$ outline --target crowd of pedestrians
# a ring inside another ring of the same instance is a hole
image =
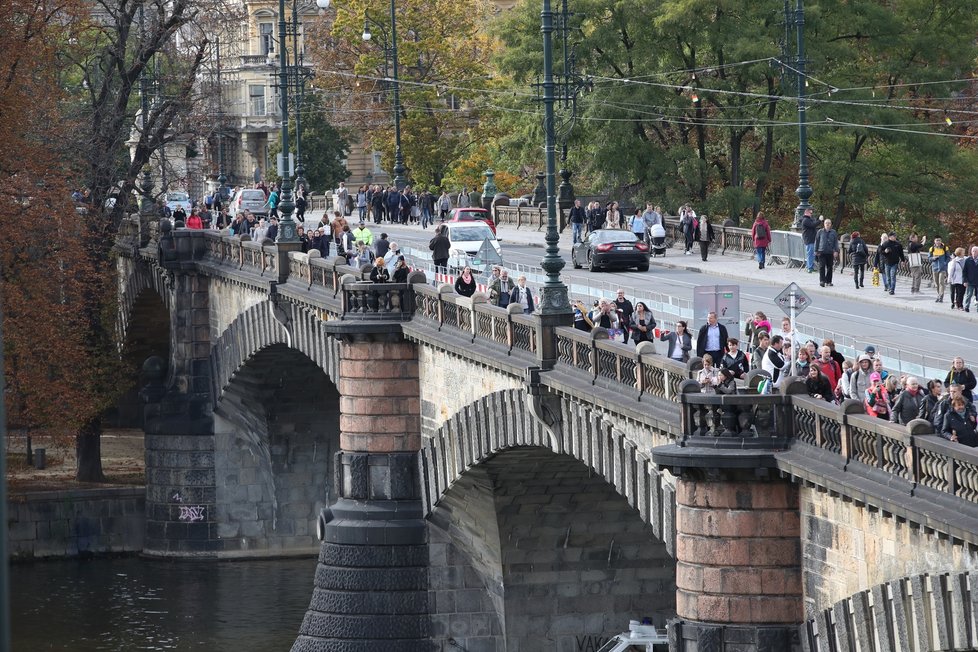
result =
[[[865,414],[905,426],[915,419],[925,419],[945,439],[978,448],[978,426],[974,402],[977,379],[962,357],[954,358],[946,375],[924,382],[912,375],[889,373],[874,347],[870,346],[854,360],[846,359],[829,339],[819,344],[811,340],[801,343],[793,330],[789,319],[782,320],[781,329],[775,330],[764,314],[758,311],[744,326],[749,351],[745,354],[737,337],[729,335],[725,326],[717,322],[716,313],[711,313],[694,338],[690,338],[683,323],[681,332],[686,338],[668,338],[667,356],[681,361],[687,359],[690,349],[703,361],[702,369],[697,372],[696,379],[705,393],[735,393],[738,389],[736,381],[745,378],[751,369],[762,369],[768,377],[759,387],[761,392],[769,392],[779,388],[791,377],[803,379],[809,397],[832,403],[853,399],[862,402]],[[685,356],[675,352],[684,347]]]

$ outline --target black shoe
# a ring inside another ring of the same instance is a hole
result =
[[[970,312],[970,308],[966,307],[965,309],[964,307],[964,312]]]
[[[894,295],[894,291],[892,290],[890,290],[889,293],[890,295]]]
[[[825,284],[828,286],[833,286],[833,283],[829,282]]]
[[[826,284],[824,282],[820,282],[820,285],[821,287],[825,287]]]

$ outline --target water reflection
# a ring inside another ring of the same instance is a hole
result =
[[[154,650],[237,652],[262,652],[287,651],[293,642],[311,596],[316,559],[227,562],[169,562],[130,558],[81,561],[56,561],[13,566],[11,574],[13,651],[130,652]]]

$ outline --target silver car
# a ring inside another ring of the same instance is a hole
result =
[[[264,191],[259,189],[250,189],[246,188],[240,190],[235,194],[230,203],[229,212],[232,217],[241,211],[246,210],[257,216],[266,216],[268,213],[268,203]]]

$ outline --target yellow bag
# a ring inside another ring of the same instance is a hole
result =
[[[872,276],[872,284],[875,288],[880,286],[880,272],[878,268],[874,268]]]

